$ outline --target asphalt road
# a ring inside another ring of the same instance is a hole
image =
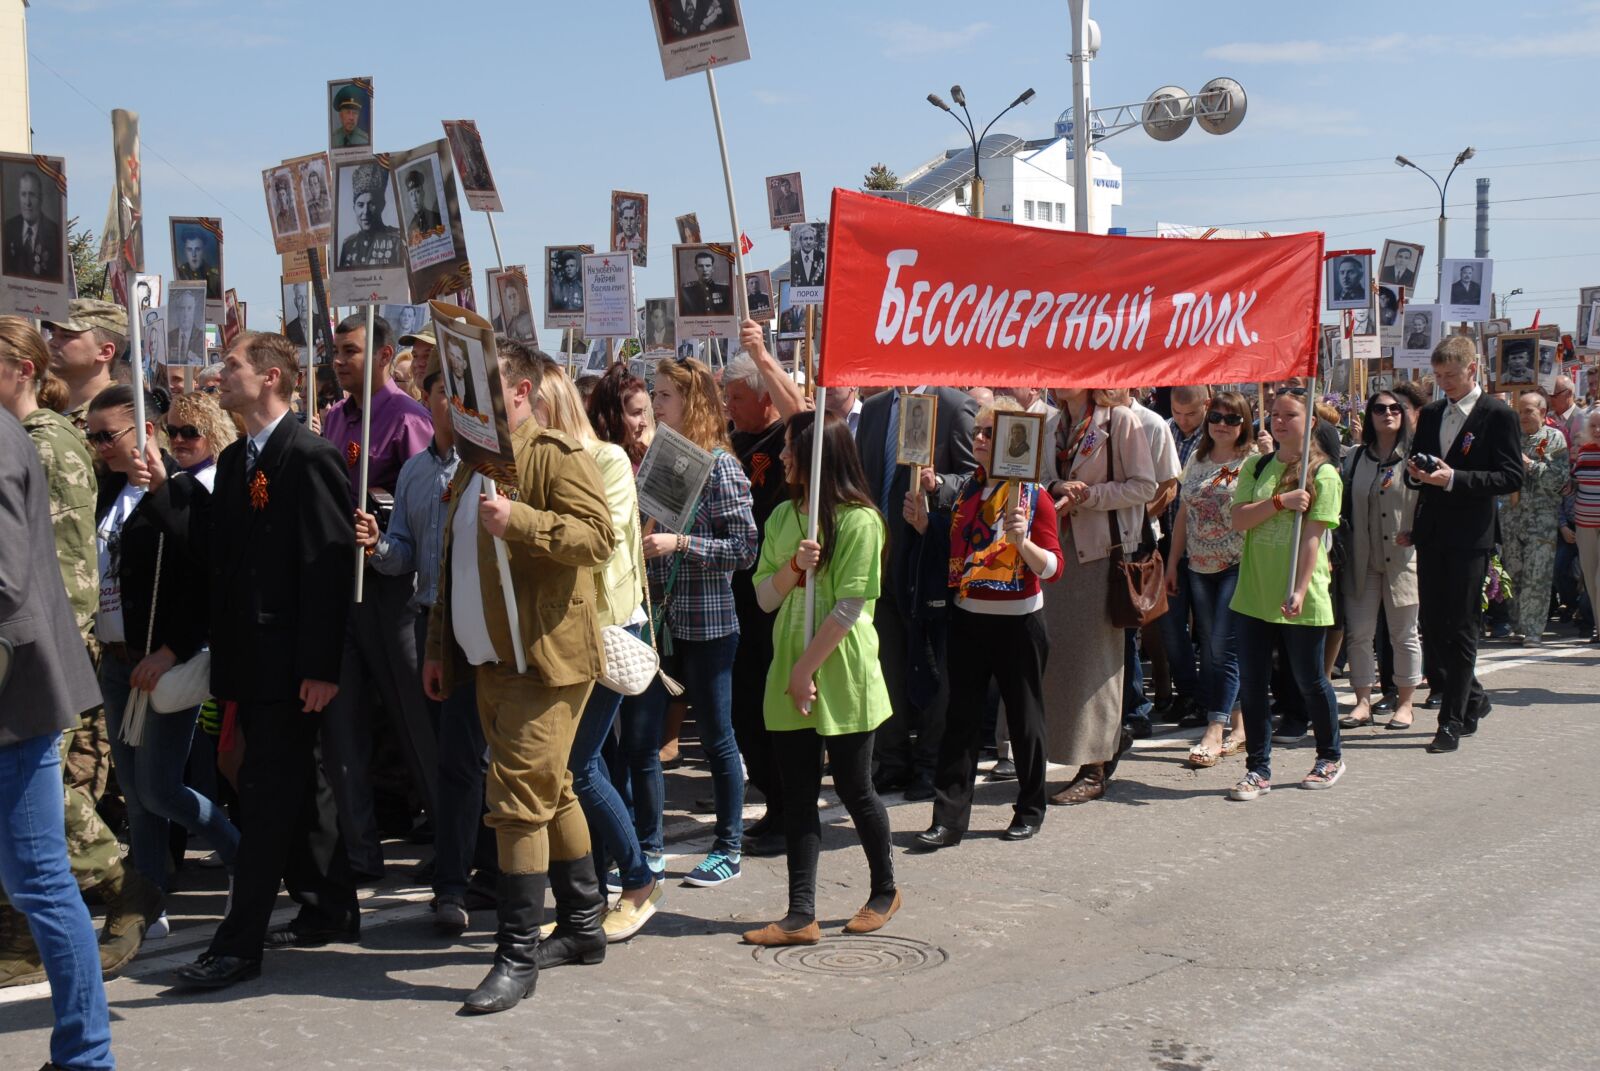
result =
[[[1540,650],[1487,649],[1481,662],[1496,711],[1454,756],[1425,755],[1427,712],[1413,731],[1347,733],[1348,775],[1330,792],[1280,788],[1250,805],[1225,802],[1223,792],[1244,770],[1239,757],[1206,772],[1185,770],[1186,735],[1142,742],[1105,802],[1050,812],[1040,837],[1016,846],[995,839],[1009,818],[1009,785],[980,786],[973,836],[953,851],[896,857],[907,906],[882,934],[860,939],[831,936],[815,949],[777,956],[740,945],[738,932],[783,913],[783,861],[747,859],[742,879],[716,890],[671,886],[656,921],[599,966],[547,971],[532,1001],[497,1017],[459,1017],[458,1002],[487,968],[491,914],[478,915],[467,942],[449,945],[431,934],[423,889],[385,886],[370,895],[362,945],[270,953],[263,977],[217,996],[170,995],[162,976],[201,949],[221,899],[208,893],[179,895],[175,932],[109,986],[116,1051],[123,1068],[458,1069],[668,1067],[1126,1068],[1165,1071],[1272,1068],[1588,1068],[1600,1064],[1600,790],[1588,765],[1599,743],[1600,649],[1564,642]],[[844,814],[829,809],[818,906],[833,935],[864,899],[865,865]],[[0,992],[0,1067],[35,1067],[45,1056],[50,1006],[41,986]],[[929,805],[896,803],[891,812],[899,846],[927,824]],[[1293,784],[1313,759],[1309,744],[1276,752],[1277,780]],[[691,839],[668,867],[679,874],[698,859]]]

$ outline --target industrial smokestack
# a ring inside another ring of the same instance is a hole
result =
[[[1475,257],[1484,258],[1488,256],[1489,210],[1489,196],[1490,178],[1477,178],[1476,183],[1476,242]]]

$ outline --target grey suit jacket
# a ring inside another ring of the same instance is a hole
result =
[[[9,412],[0,410],[0,635],[14,647],[14,662],[4,685],[0,687],[0,747],[76,726],[79,714],[102,701],[97,681],[67,598],[57,560],[46,477],[38,453],[25,429]]]

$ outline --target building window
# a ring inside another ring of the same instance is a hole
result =
[[[1035,203],[1031,200],[1025,200],[1023,204],[1024,215],[1024,219],[1030,221],[1034,219],[1034,215]]]
[[[1056,217],[1058,222],[1065,224],[1068,219],[1066,209],[1066,204],[1057,202],[1056,205]]]

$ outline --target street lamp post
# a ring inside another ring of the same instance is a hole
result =
[[[965,95],[960,85],[953,85],[950,92],[952,98],[963,114],[959,117],[944,100],[936,94],[930,93],[926,98],[931,104],[952,116],[969,136],[973,157],[974,176],[971,215],[977,218],[984,218],[983,205],[983,183],[981,172],[980,144],[996,122],[1011,110],[1019,105],[1028,103],[1036,94],[1032,88],[1027,89],[985,126],[981,134],[975,133],[975,125],[968,110]]]
[[[1442,288],[1442,275],[1446,244],[1446,193],[1448,184],[1456,169],[1475,155],[1475,149],[1469,146],[1458,154],[1442,185],[1432,175],[1402,155],[1397,155],[1395,161],[1397,165],[1417,170],[1431,180],[1438,190],[1440,198],[1440,210],[1438,220],[1438,237],[1436,302],[1443,305]]]

